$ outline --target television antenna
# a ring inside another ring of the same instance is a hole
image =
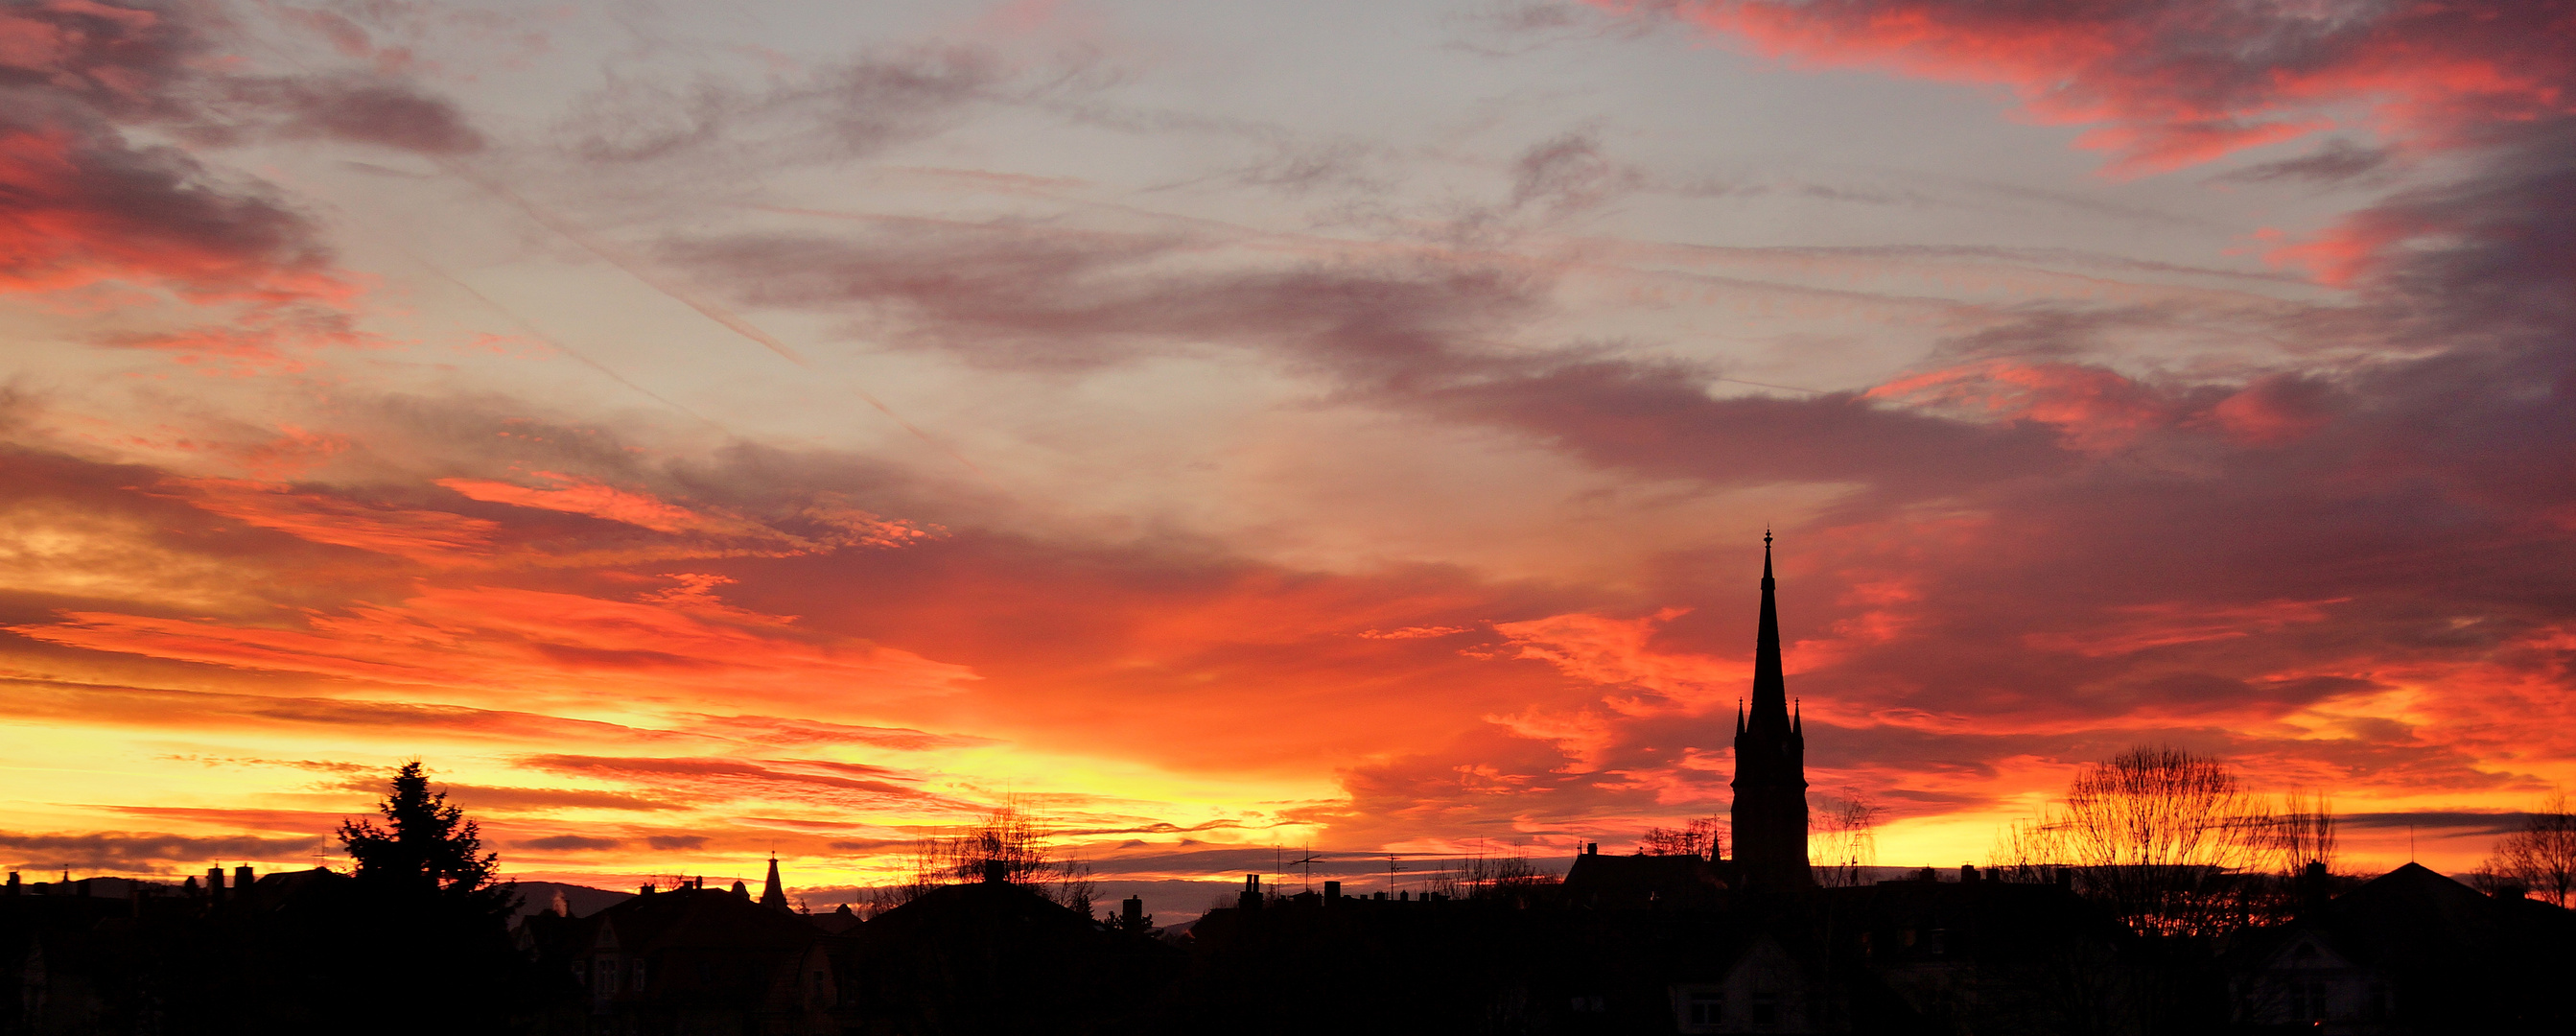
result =
[[[1312,893],[1312,878],[1311,871],[1312,865],[1319,859],[1311,852],[1311,843],[1307,843],[1303,857],[1297,861],[1290,861],[1287,865],[1300,866],[1304,869],[1303,892]]]

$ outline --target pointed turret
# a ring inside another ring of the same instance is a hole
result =
[[[1806,843],[1807,813],[1803,767],[1802,715],[1794,715],[1787,699],[1771,557],[1772,536],[1766,529],[1752,700],[1749,711],[1739,704],[1732,817],[1737,875],[1749,887],[1774,889],[1811,885]]]
[[[762,905],[781,911],[786,911],[790,909],[782,884],[777,858],[773,852],[768,862],[767,876],[763,892],[759,900]]]

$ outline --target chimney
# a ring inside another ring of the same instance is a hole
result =
[[[238,894],[247,896],[255,884],[255,876],[252,866],[246,864],[235,867],[233,879],[233,889]]]
[[[8,874],[6,885],[6,893],[13,896],[22,894],[22,882],[21,875],[17,872],[13,871]]]
[[[983,867],[983,882],[989,884],[1000,884],[1007,883],[1009,875],[1009,865],[1007,861],[999,860],[985,860]]]
[[[225,898],[225,883],[224,870],[219,866],[208,868],[206,883],[209,897],[211,901],[220,902]]]
[[[1973,883],[1979,881],[1979,874],[1974,864],[1963,864],[1960,869],[1960,882],[1964,884]]]
[[[1121,920],[1123,929],[1133,932],[1141,932],[1144,927],[1143,903],[1140,896],[1131,896],[1121,902]]]
[[[1247,874],[1245,887],[1238,897],[1239,908],[1246,910],[1258,910],[1262,903],[1262,894],[1260,888],[1260,879],[1258,874]]]
[[[1934,868],[1927,866],[1920,869],[1918,876],[1918,880],[1925,883],[1934,883],[1938,881],[1937,874]]]
[[[1324,883],[1325,890],[1324,895],[1327,902],[1338,901],[1341,897],[1341,883],[1336,880],[1329,880]]]
[[[639,895],[652,895],[656,893],[657,889],[655,884],[647,882],[639,887]]]
[[[1589,856],[1598,855],[1599,845],[1597,842],[1587,842],[1583,854]]]
[[[2332,882],[2327,866],[2321,861],[2310,861],[2303,868],[2297,883],[2301,913],[2311,913],[2323,909],[2332,898]]]

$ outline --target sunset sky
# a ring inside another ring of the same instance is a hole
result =
[[[1726,811],[1734,709],[1749,680],[1763,529],[1775,527],[1790,692],[1803,701],[1813,793],[1880,803],[1882,864],[1973,863],[2083,764],[2152,741],[2224,756],[2265,792],[2325,791],[2343,816],[2346,869],[2474,868],[2499,829],[2576,769],[2576,4],[2389,0],[1842,0],[1668,3],[602,2],[36,0],[0,17],[0,859],[38,876],[312,866],[402,760],[423,759],[515,875],[625,888],[661,874],[752,877],[770,851],[813,897],[884,878],[911,840],[1015,800],[1109,879],[1237,878],[1309,844],[1367,872],[1370,853],[1625,851],[1643,828]]]

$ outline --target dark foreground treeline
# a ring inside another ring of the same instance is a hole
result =
[[[1997,881],[1967,873],[1843,888],[1730,889],[1724,863],[1699,857],[1583,856],[1562,881],[1500,884],[1463,899],[1249,895],[1178,936],[1155,932],[1140,914],[1096,921],[1007,878],[939,887],[873,918],[795,913],[736,891],[683,886],[638,896],[584,917],[542,912],[512,925],[477,902],[410,898],[328,870],[266,875],[245,888],[119,899],[26,889],[0,903],[0,1027],[4,1034],[445,1033],[800,1036],[1022,1033],[2107,1033],[2562,1033],[2576,1030],[2567,978],[2576,962],[2576,930],[2566,910],[2517,896],[2488,896],[2415,865],[2301,904],[2290,919],[2212,939],[2143,936],[2064,884]]]

